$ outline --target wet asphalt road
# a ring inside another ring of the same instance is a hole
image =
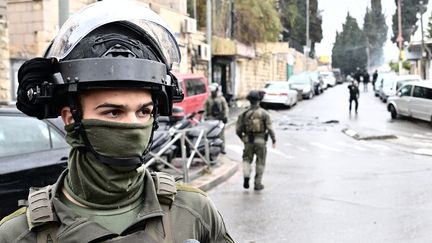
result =
[[[327,90],[324,94],[309,100],[303,101],[291,109],[270,110],[277,136],[277,149],[268,148],[267,165],[263,181],[265,189],[259,192],[242,188],[242,174],[240,170],[230,179],[208,192],[223,216],[230,233],[237,242],[401,242],[431,242],[432,235],[432,157],[410,153],[413,144],[428,146],[432,145],[432,129],[428,123],[407,119],[392,121],[385,105],[374,96],[373,92],[361,93],[359,115],[349,115],[346,83]],[[370,133],[389,133],[397,135],[401,139],[391,140],[355,140],[340,131],[347,127]],[[242,145],[232,127],[226,130],[226,136],[228,156],[235,160],[241,161]],[[337,123],[322,123],[336,119]]]

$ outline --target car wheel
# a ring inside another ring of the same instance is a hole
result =
[[[396,110],[394,106],[392,105],[390,105],[389,108],[390,114],[392,119],[396,119],[398,115]]]

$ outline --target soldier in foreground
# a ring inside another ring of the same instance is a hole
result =
[[[261,99],[261,94],[257,91],[250,91],[247,97],[250,103],[250,108],[240,114],[236,124],[236,134],[244,142],[243,159],[243,170],[244,180],[243,187],[248,190],[249,186],[249,182],[251,175],[251,164],[256,156],[255,167],[254,190],[260,190],[264,189],[264,185],[262,184],[262,180],[265,167],[267,150],[266,145],[269,136],[271,137],[273,149],[276,147],[276,141],[275,134],[272,128],[270,116],[268,112],[260,107],[259,103]]]
[[[183,97],[175,77],[171,72],[171,64],[180,62],[180,54],[177,42],[167,26],[159,16],[144,5],[134,1],[105,1],[92,4],[68,20],[52,43],[44,58],[35,58],[24,63],[20,69],[17,107],[26,114],[41,119],[61,116],[65,124],[67,142],[72,146],[67,168],[59,178],[56,184],[42,188],[29,190],[28,207],[21,208],[0,222],[0,242],[155,242],[184,242],[192,239],[202,242],[233,242],[226,229],[222,217],[206,194],[199,190],[175,183],[171,175],[160,173],[150,173],[143,165],[144,158],[148,153],[159,115],[170,115],[173,102],[181,101]]]

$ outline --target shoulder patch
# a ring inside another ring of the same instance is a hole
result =
[[[209,196],[205,192],[197,188],[181,183],[176,183],[176,186],[177,190],[182,191],[194,192],[197,193],[201,194],[206,197]]]
[[[1,225],[6,222],[21,215],[26,213],[27,209],[27,207],[22,207],[20,208],[14,212],[9,215],[4,217],[0,222],[0,226]]]

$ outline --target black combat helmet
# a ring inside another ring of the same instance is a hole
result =
[[[180,51],[174,36],[164,21],[155,13],[144,4],[133,1],[102,1],[90,5],[68,19],[62,27],[46,52],[44,58],[34,58],[24,63],[20,68],[18,74],[19,84],[17,98],[17,107],[26,114],[40,119],[60,116],[61,107],[76,102],[76,97],[81,91],[91,89],[128,88],[141,88],[151,90],[155,104],[156,111],[163,115],[170,115],[172,111],[172,103],[182,100],[183,94],[175,77],[171,72],[172,64],[180,62]]]
[[[24,63],[20,68],[18,74],[19,84],[17,98],[17,108],[27,115],[36,117],[40,119],[58,117],[63,106],[69,106],[74,120],[74,131],[82,135],[87,148],[104,163],[116,165],[140,165],[151,146],[152,137],[147,148],[141,157],[127,158],[123,159],[109,158],[97,153],[89,142],[82,124],[82,112],[79,97],[80,92],[92,89],[109,89],[130,88],[145,89],[150,91],[154,104],[154,120],[151,138],[156,127],[158,114],[165,115],[171,115],[173,102],[180,102],[183,98],[183,94],[175,77],[171,72],[172,64],[180,62],[180,51],[174,36],[165,23],[160,17],[145,5],[136,1],[104,1],[91,4],[67,20],[47,50],[43,58],[34,58]]]
[[[262,98],[262,96],[260,92],[261,91],[253,90],[249,92],[246,98],[252,103],[256,103],[260,101]]]

